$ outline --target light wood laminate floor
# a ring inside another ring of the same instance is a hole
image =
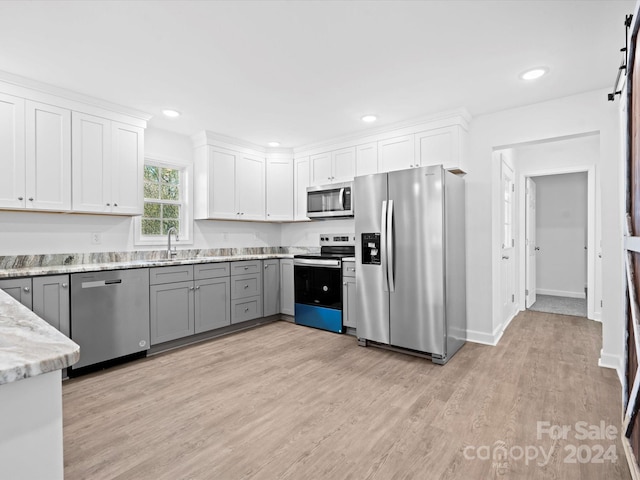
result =
[[[280,321],[63,383],[65,479],[84,479],[181,479],[380,479],[629,479],[619,431],[614,439],[578,440],[575,422],[620,426],[620,387],[615,371],[597,367],[601,341],[601,324],[581,318],[526,311],[516,316],[497,347],[469,343],[445,366],[435,366],[428,360],[374,348],[358,347],[355,338],[307,328]],[[565,438],[553,439],[547,434],[538,435],[538,422],[571,427]],[[617,461],[602,457],[600,450],[617,453]]]

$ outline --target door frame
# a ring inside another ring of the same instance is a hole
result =
[[[518,284],[519,288],[520,310],[526,310],[526,300],[525,296],[526,282],[526,226],[525,222],[526,208],[526,178],[533,178],[543,176],[587,172],[587,318],[600,321],[601,311],[596,305],[596,263],[597,259],[596,248],[596,182],[594,165],[585,165],[583,166],[562,167],[551,169],[542,169],[524,174],[518,174],[518,189],[516,193],[518,197],[518,241],[517,239],[519,273]],[[599,286],[601,291],[601,280]]]

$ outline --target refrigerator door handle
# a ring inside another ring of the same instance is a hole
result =
[[[388,279],[387,252],[387,202],[386,200],[382,202],[381,223],[380,243],[381,265],[383,277],[383,283],[384,291],[389,292]]]
[[[391,292],[395,292],[394,269],[394,209],[393,208],[394,204],[393,200],[389,200],[387,210],[386,234],[387,238],[386,242],[387,244],[387,271],[389,290]]]

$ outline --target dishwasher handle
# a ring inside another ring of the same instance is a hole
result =
[[[86,282],[82,282],[81,287],[82,288],[93,288],[100,287],[117,284],[121,284],[122,283],[122,279],[109,279],[111,280],[90,281]]]

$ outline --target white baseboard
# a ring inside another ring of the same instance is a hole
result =
[[[545,295],[556,296],[585,299],[586,297],[584,291],[578,292],[565,291],[557,290],[546,289],[542,289],[536,288],[536,294]]]
[[[623,378],[624,375],[621,357],[619,355],[605,354],[601,348],[601,355],[598,364],[600,367],[607,368],[615,369],[618,375],[619,380],[621,385],[625,384]]]
[[[492,333],[483,332],[471,330],[467,330],[467,341],[492,346],[496,346],[500,340],[504,332],[513,319],[519,312],[517,311],[502,325],[497,326]]]

